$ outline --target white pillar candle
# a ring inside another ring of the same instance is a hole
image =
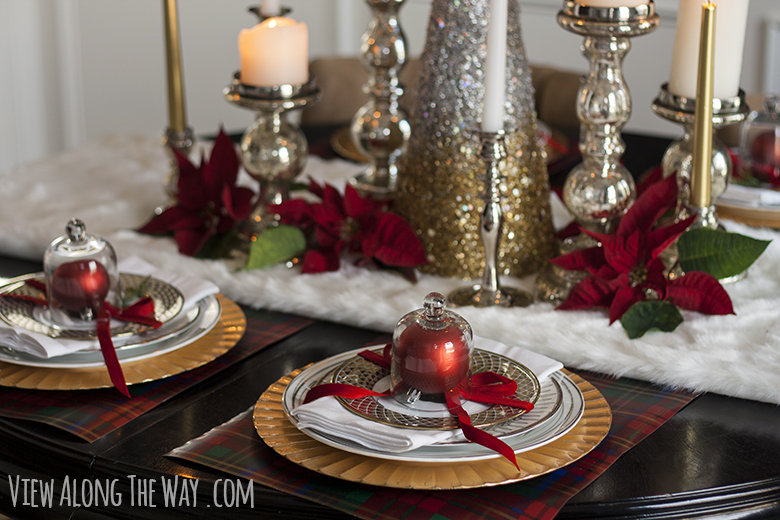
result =
[[[280,16],[281,12],[280,0],[261,0],[260,11],[261,15],[267,17],[271,17]]]
[[[249,85],[262,86],[274,86],[288,84],[302,84],[308,80],[308,31],[305,23],[282,17],[268,18],[253,28],[241,30],[238,40],[241,63],[241,82]]]
[[[715,28],[714,84],[713,91],[714,97],[720,99],[733,97],[738,94],[749,3],[749,0],[713,0],[717,7],[717,14]],[[671,70],[668,89],[672,94],[692,98],[696,97],[697,78],[702,6],[704,2],[700,0],[680,0]]]
[[[652,0],[578,0],[576,3],[587,6],[605,8],[628,7],[635,7],[648,4]]]
[[[490,0],[489,7],[489,20],[487,36],[486,57],[484,71],[484,92],[482,122],[482,130],[486,132],[496,132],[504,129],[504,102],[506,86],[506,61],[508,4],[507,0]]]

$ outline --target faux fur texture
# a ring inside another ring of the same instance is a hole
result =
[[[120,257],[135,254],[159,267],[211,279],[229,297],[242,304],[290,312],[390,332],[402,315],[420,306],[425,295],[432,290],[446,294],[466,282],[423,274],[415,285],[393,274],[373,272],[347,265],[335,273],[301,275],[297,270],[276,266],[260,271],[235,271],[222,261],[203,261],[179,255],[172,240],[141,235],[129,230],[144,224],[156,206],[164,202],[162,185],[168,171],[168,162],[156,138],[123,136],[102,139],[44,161],[0,174],[2,218],[0,222],[0,253],[38,259],[52,239],[62,234],[68,217],[82,217],[91,232],[102,234],[113,242]],[[780,404],[780,242],[780,233],[767,229],[756,229],[727,221],[723,223],[729,230],[773,241],[744,280],[726,287],[734,303],[736,316],[709,316],[684,311],[685,322],[672,333],[650,332],[642,338],[630,341],[618,322],[609,327],[605,311],[557,311],[548,303],[537,303],[525,309],[463,308],[457,310],[470,322],[476,334],[523,347],[560,360],[568,366],[637,378],[661,384]],[[344,161],[324,161],[312,156],[305,173],[340,185],[362,168]],[[503,278],[502,283],[533,290],[533,276],[520,280]],[[554,203],[559,227],[567,218],[560,204]]]

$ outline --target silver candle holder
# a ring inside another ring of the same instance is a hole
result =
[[[581,227],[599,233],[613,233],[636,197],[636,187],[630,172],[619,163],[626,146],[621,136],[621,130],[630,118],[632,108],[631,99],[622,71],[622,62],[631,45],[630,38],[646,34],[656,29],[660,21],[651,0],[647,4],[631,7],[593,7],[566,0],[557,18],[562,27],[585,38],[581,50],[590,65],[590,70],[578,92],[576,110],[581,123],[579,148],[584,160],[568,174],[563,189],[564,203]],[[540,299],[556,303],[565,299],[571,288],[584,277],[584,273],[567,271],[549,264],[542,270],[537,280],[537,294]],[[583,233],[566,241],[561,247],[561,253],[596,246],[596,241]]]
[[[273,222],[264,209],[267,204],[278,204],[288,199],[290,182],[302,171],[308,160],[308,142],[300,128],[283,117],[284,112],[309,106],[320,100],[321,92],[313,75],[305,84],[264,87],[248,85],[240,82],[240,72],[235,72],[233,81],[223,92],[226,100],[237,106],[252,110],[256,113],[256,120],[244,133],[240,143],[240,152],[244,168],[260,185],[260,191],[255,207],[248,220],[248,232],[255,235],[260,233]]]
[[[362,38],[361,49],[364,64],[370,76],[362,90],[370,99],[353,117],[350,130],[354,144],[361,153],[370,159],[371,163],[365,172],[350,181],[359,191],[381,198],[391,197],[396,190],[397,174],[397,162],[404,151],[411,134],[410,126],[405,112],[399,105],[399,99],[404,91],[399,79],[400,72],[406,62],[405,37],[398,21],[398,11],[405,0],[366,0],[372,11],[372,19]]]
[[[604,8],[585,6],[569,0],[558,14],[558,23],[571,32],[584,36],[582,52],[590,64],[590,70],[578,92],[577,111],[581,126],[579,147],[584,160],[567,176],[564,187],[564,202],[580,224],[587,229],[603,233],[611,233],[635,199],[635,185],[631,174],[619,163],[626,146],[621,137],[621,130],[630,118],[632,108],[630,95],[623,76],[622,62],[631,45],[629,38],[647,34],[660,24],[652,0],[646,4],[634,7],[618,7]]]
[[[713,134],[711,173],[711,203],[709,207],[693,209],[690,203],[690,188],[693,157],[694,130],[696,99],[672,94],[668,89],[668,84],[663,84],[657,97],[652,104],[653,110],[658,116],[683,126],[683,135],[674,140],[665,151],[662,161],[663,177],[676,174],[678,186],[678,204],[675,218],[681,221],[697,211],[699,215],[700,226],[714,229],[719,227],[715,203],[727,188],[733,172],[728,148]],[[729,98],[713,98],[712,125],[716,128],[737,123],[745,119],[749,112],[749,108],[746,103],[744,91],[740,89],[737,96]]]
[[[533,297],[525,291],[516,288],[500,286],[497,265],[499,247],[503,229],[503,214],[499,187],[502,177],[499,166],[501,161],[506,158],[505,132],[478,132],[481,144],[480,155],[486,166],[485,183],[483,198],[485,204],[480,216],[480,234],[485,252],[485,266],[481,284],[459,289],[447,296],[450,303],[457,306],[467,306],[486,307],[490,306],[513,307],[524,307],[533,303]]]

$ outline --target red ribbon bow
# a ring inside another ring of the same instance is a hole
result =
[[[110,324],[111,318],[138,323],[149,326],[155,329],[163,324],[154,318],[154,301],[148,296],[142,298],[130,306],[123,309],[115,307],[104,301],[100,305],[97,310],[97,322],[96,333],[112,384],[124,395],[129,398],[131,397],[126,382],[110,333]],[[29,295],[15,294],[3,294],[2,296],[30,302],[42,306],[49,306],[46,297],[46,286],[41,282],[30,278],[25,283],[43,293],[44,298]]]
[[[492,372],[482,372],[472,375],[471,387],[467,388],[461,385],[445,394],[450,413],[457,418],[458,424],[467,439],[497,452],[519,468],[514,452],[510,446],[491,434],[472,426],[469,415],[462,407],[460,398],[487,404],[497,404],[519,408],[529,411],[535,406],[529,402],[512,398],[517,388],[517,383],[511,379]],[[372,396],[377,397],[391,397],[389,392],[381,393],[352,385],[340,383],[326,383],[310,388],[304,400],[304,405],[321,397],[332,396],[354,399]],[[388,370],[391,366],[391,344],[386,344],[381,355],[369,350],[362,351],[357,355]]]

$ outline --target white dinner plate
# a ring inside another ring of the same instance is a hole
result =
[[[209,295],[186,313],[182,314],[155,330],[115,340],[115,349],[120,362],[137,361],[170,352],[189,344],[203,336],[217,324],[221,315],[221,307],[216,295]],[[0,346],[0,361],[20,365],[44,368],[90,368],[104,365],[102,353],[99,348],[94,350],[84,350],[50,358],[41,358]],[[116,344],[121,341],[128,341],[128,345]],[[173,332],[162,330],[170,326]],[[180,319],[184,323],[177,323]]]

